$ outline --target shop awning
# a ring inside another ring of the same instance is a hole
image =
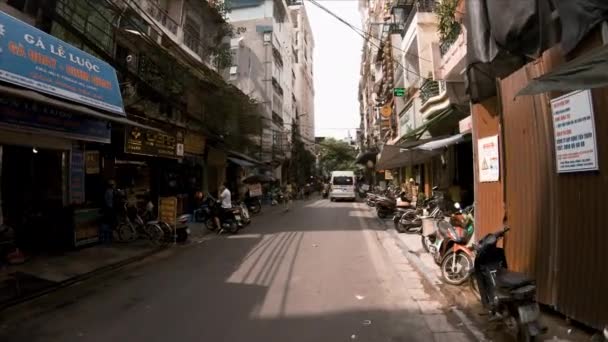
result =
[[[418,145],[415,149],[427,151],[432,151],[444,148],[464,141],[464,134],[458,134],[445,138],[432,141]]]
[[[355,160],[355,164],[359,164],[364,165],[369,161],[376,162],[378,151],[366,151],[368,152],[363,152],[358,154]]]
[[[245,160],[233,157],[228,157],[227,159],[231,162],[242,167],[251,167],[256,165],[252,163]]]
[[[565,92],[583,89],[595,88],[608,86],[608,45],[604,45],[581,56],[559,66],[552,71],[529,82],[527,86],[519,91],[516,96],[525,95],[532,95],[546,92],[555,91]]]
[[[263,163],[254,158],[251,157],[247,155],[236,151],[231,150],[229,151],[228,152],[228,159],[233,161],[233,162],[242,166],[259,166],[263,165]],[[245,165],[246,162],[249,165]],[[239,162],[235,161],[236,160],[240,161]],[[238,164],[240,163],[244,163],[244,164]]]
[[[376,170],[381,170],[392,169],[412,165],[420,164],[425,162],[435,156],[439,155],[442,151],[438,150],[432,151],[421,150],[414,147],[409,148],[405,148],[395,145],[385,145],[382,151],[379,155],[378,161],[376,165]]]
[[[143,128],[149,130],[160,132],[163,132],[157,128],[156,128],[133,121],[126,118],[103,113],[83,106],[70,103],[49,97],[37,92],[29,90],[0,85],[0,93],[24,99],[42,103],[53,107],[71,112],[80,114],[102,120],[125,125]]]
[[[432,158],[440,154],[444,148],[464,141],[466,133],[449,136],[443,136],[407,142],[397,145],[385,145],[378,156],[378,161],[376,165],[376,169],[381,170],[386,169],[390,169],[419,164],[423,163]]]

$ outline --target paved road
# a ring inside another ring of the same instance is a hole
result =
[[[139,264],[58,292],[22,309],[43,312],[16,323],[10,319],[0,326],[0,341],[242,341],[247,342],[278,341],[467,341],[468,337],[449,322],[449,318],[423,287],[419,277],[399,252],[387,234],[381,230],[370,210],[361,203],[332,203],[326,200],[313,200],[300,203],[287,214],[276,210],[254,218],[254,223],[239,235],[216,237],[197,245],[173,249]]]

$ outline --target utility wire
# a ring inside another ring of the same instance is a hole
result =
[[[351,24],[324,6],[320,4],[315,0],[308,0],[309,2],[318,7],[336,19],[344,24],[360,36],[366,41],[370,44],[378,48],[379,49],[383,49],[379,45],[371,41],[367,34],[360,30],[355,26]],[[399,66],[405,71],[409,72],[416,75],[424,80],[431,80],[428,78],[423,76],[416,72],[409,69],[404,66],[396,59],[393,56],[391,59]],[[421,57],[413,54],[411,54],[418,58]],[[402,51],[407,54],[410,53]]]

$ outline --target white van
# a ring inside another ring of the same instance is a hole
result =
[[[355,175],[353,171],[334,171],[331,173],[330,188],[329,197],[331,201],[338,199],[345,199],[354,200],[356,199],[355,184]]]

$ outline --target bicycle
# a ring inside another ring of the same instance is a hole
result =
[[[141,237],[143,237],[153,242],[160,242],[165,238],[167,231],[167,227],[163,228],[166,224],[153,220],[144,220],[137,209],[125,203],[124,206],[124,213],[121,220],[114,229],[114,238],[121,242],[128,242],[133,241]],[[149,203],[142,215],[148,219],[152,217],[152,212]]]

